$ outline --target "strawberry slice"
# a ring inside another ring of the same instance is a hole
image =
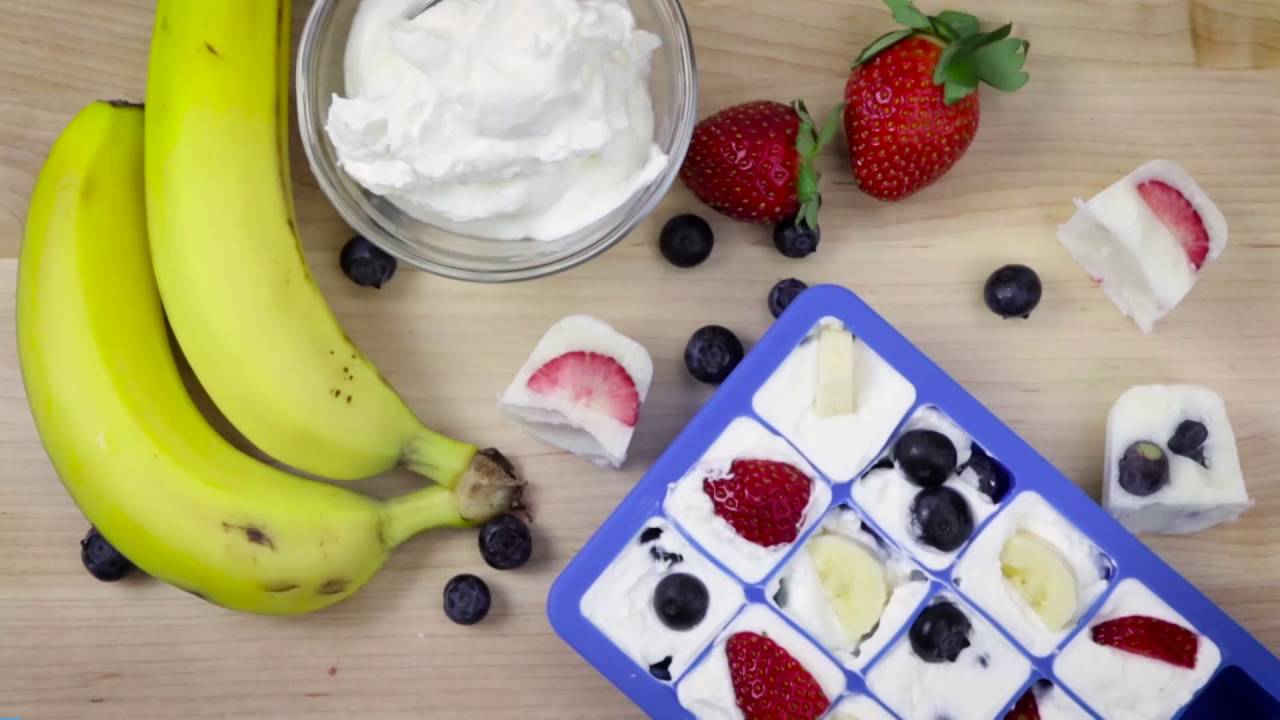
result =
[[[1102,622],[1092,628],[1091,635],[1095,643],[1190,669],[1195,669],[1198,649],[1198,635],[1193,631],[1171,622],[1146,616],[1130,615]]]
[[[588,412],[612,418],[628,427],[634,427],[638,420],[640,404],[639,394],[631,376],[616,359],[599,353],[584,351],[573,351],[559,356],[546,363],[530,376],[527,386],[531,392],[547,397],[557,404],[580,407]]]
[[[1150,209],[1180,242],[1189,260],[1197,271],[1204,265],[1210,250],[1210,240],[1208,232],[1201,217],[1192,204],[1178,190],[1163,182],[1156,180],[1151,180],[1137,185],[1137,190]]]
[[[765,547],[795,542],[811,495],[811,480],[799,469],[784,462],[746,459],[734,461],[727,476],[719,480],[704,479],[703,490],[712,500],[715,514],[730,524],[744,539]]]
[[[1040,720],[1040,715],[1038,709],[1038,704],[1034,693],[1032,689],[1028,689],[1009,713],[1005,715],[1005,720]]]
[[[770,638],[753,632],[739,632],[730,637],[725,645],[736,702],[746,720],[816,720],[826,712],[831,704],[816,679],[795,658]]]

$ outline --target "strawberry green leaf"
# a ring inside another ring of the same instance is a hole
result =
[[[1030,46],[1028,42],[1018,38],[1007,38],[978,49],[975,53],[980,79],[993,87],[1003,91],[1012,92],[1018,90],[1028,82],[1030,76],[1022,69]]]
[[[975,86],[965,85],[949,82],[944,85],[944,103],[947,105],[952,105],[962,100],[976,90]]]
[[[948,10],[938,14],[935,19],[943,22],[953,30],[958,37],[962,38],[978,34],[979,30],[979,24],[977,18],[970,14]]]
[[[947,46],[943,51],[935,68],[933,80],[935,84],[953,83],[976,88],[979,80],[979,72],[976,54],[962,43]]]
[[[870,60],[883,51],[900,41],[912,35],[914,31],[909,29],[890,32],[884,35],[879,38],[866,47],[856,60],[853,66],[856,67]]]
[[[928,16],[914,6],[911,0],[884,0],[895,20],[906,27],[921,31],[931,31],[932,27]]]
[[[818,137],[818,148],[819,150],[831,142],[834,138],[840,125],[845,103],[838,103],[832,110],[826,119],[822,127]]]
[[[959,38],[958,32],[942,19],[934,16],[930,16],[929,20],[934,34],[938,37],[949,43],[954,41]]]
[[[972,38],[972,47],[978,48],[993,44],[1008,38],[1012,30],[1012,24],[1007,24],[995,30]]]

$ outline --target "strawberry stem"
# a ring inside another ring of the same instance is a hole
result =
[[[835,136],[844,106],[842,103],[835,106],[821,128],[817,127],[804,102],[796,99],[792,105],[800,120],[796,143],[796,149],[800,157],[800,164],[797,175],[797,194],[801,207],[797,217],[797,225],[803,224],[811,229],[818,229],[818,215],[821,205],[820,181],[821,175],[816,168],[816,158]]]

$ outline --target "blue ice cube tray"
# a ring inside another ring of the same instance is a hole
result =
[[[1218,646],[1223,658],[1214,675],[1175,716],[1187,720],[1203,718],[1280,719],[1280,661],[1222,610],[1114,520],[1105,511],[855,295],[842,287],[822,286],[808,290],[798,298],[564,569],[549,593],[547,612],[552,626],[562,638],[651,717],[666,720],[695,717],[677,699],[677,685],[709,655],[715,636],[703,643],[688,670],[668,681],[658,679],[614,644],[583,614],[579,603],[596,580],[651,521],[661,517],[680,531],[680,523],[664,515],[663,505],[669,486],[688,472],[731,421],[745,416],[781,435],[753,410],[752,398],[791,351],[807,338],[822,318],[835,317],[916,387],[915,406],[901,419],[899,427],[921,407],[937,407],[972,437],[973,443],[1000,460],[1013,476],[1013,486],[994,513],[972,531],[973,538],[1022,492],[1034,491],[1090,538],[1110,564],[1108,589],[1084,612],[1072,632],[1047,657],[1028,653],[1004,627],[951,580],[951,565],[940,571],[919,567],[931,587],[911,617],[941,592],[961,598],[1029,659],[1032,670],[1019,690],[1009,697],[1001,718],[1033,683],[1049,679],[1095,717],[1105,717],[1055,674],[1053,661],[1099,610],[1122,579],[1138,579]],[[846,668],[798,624],[782,613],[776,615],[815,645],[846,675],[845,696],[873,695],[865,677],[908,630],[910,619],[859,672]],[[747,605],[769,605],[769,584],[817,527],[814,523],[760,583],[742,583]],[[819,477],[832,488],[831,500],[823,515],[838,505],[858,509],[850,490],[870,468],[865,468],[852,482],[834,483]],[[682,537],[731,577],[737,577],[684,531]],[[886,540],[890,536],[868,520],[871,530]],[[878,700],[894,716],[893,708]]]

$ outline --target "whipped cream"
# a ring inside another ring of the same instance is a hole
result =
[[[1221,660],[1221,652],[1210,639],[1200,634],[1195,668],[1189,669],[1095,643],[1088,628],[1076,635],[1054,662],[1054,671],[1063,682],[1103,717],[1118,720],[1162,720],[1173,717],[1213,675]],[[1138,580],[1128,579],[1118,584],[1100,612],[1090,623],[1090,627],[1107,620],[1130,615],[1143,615],[1171,622],[1196,632],[1191,624]]]
[[[796,553],[782,572],[769,583],[768,593],[785,613],[836,656],[837,660],[850,669],[861,670],[883,649],[914,612],[929,591],[929,583],[925,576],[905,557],[883,545],[878,538],[864,527],[860,516],[849,507],[837,507],[823,522],[820,528],[810,539],[824,533],[839,534],[860,544],[882,563],[889,594],[878,623],[873,630],[858,643],[850,643],[827,597],[821,578],[809,553],[801,551]]]
[[[864,695],[856,695],[848,697],[841,701],[828,717],[828,720],[894,720],[894,717],[872,698]]]
[[[670,659],[666,669],[672,679],[677,679],[744,602],[744,594],[740,585],[703,556],[666,521],[658,518],[649,521],[584,594],[580,602],[581,613],[637,664],[646,669]],[[705,617],[697,626],[685,631],[673,630],[662,623],[653,607],[654,592],[660,580],[673,573],[686,573],[697,577],[707,587],[709,600]]]
[[[846,679],[844,673],[816,647],[765,606],[749,605],[730,625],[716,641],[712,649],[698,666],[689,672],[677,687],[678,701],[699,720],[743,720],[744,715],[736,703],[725,645],[729,637],[738,632],[753,632],[768,637],[784,649],[813,676],[829,700],[838,697],[845,689]]]
[[[734,420],[693,467],[679,480],[669,487],[664,506],[667,515],[678,523],[691,538],[738,577],[749,583],[759,582],[780,562],[794,543],[765,547],[744,539],[727,521],[715,514],[713,503],[702,488],[704,479],[720,479],[728,476],[733,461],[743,459],[766,460],[788,463],[806,474],[812,481],[810,497],[799,534],[816,524],[831,499],[831,489],[784,439],[773,434],[751,418],[740,417]]]
[[[910,481],[895,464],[891,467],[876,468],[853,484],[852,495],[854,502],[866,511],[886,534],[929,569],[940,570],[948,566],[965,546],[951,552],[943,552],[921,542],[917,537],[911,512],[911,505],[921,488]],[[958,467],[965,466],[972,454],[972,442],[968,435],[935,407],[925,407],[916,412],[903,428],[903,432],[918,429],[934,430],[947,436],[957,449]],[[968,504],[976,530],[996,509],[995,503],[978,489],[977,473],[967,468],[947,479],[944,485],[958,492]]]
[[[795,444],[833,482],[849,482],[877,456],[914,403],[917,392],[912,384],[865,343],[855,339],[855,411],[850,414],[820,418],[814,410],[817,387],[818,365],[817,332],[825,326],[844,327],[838,319],[828,317],[821,320],[806,339],[792,351],[755,395],[752,406],[760,416]]]
[[[1082,708],[1064,692],[1052,684],[1041,680],[1033,689],[1036,699],[1040,720],[1092,720],[1092,716]]]
[[[952,720],[990,720],[1009,704],[1031,674],[1030,662],[975,611],[944,592],[938,597],[955,603],[971,622],[970,646],[963,650],[954,662],[929,663],[917,656],[906,633],[898,641],[871,670],[868,676],[868,688],[903,718],[948,718]]]
[[[1023,598],[1002,575],[1001,554],[1006,542],[1018,532],[1030,532],[1054,547],[1072,570],[1077,583],[1078,616],[1090,608],[1107,587],[1107,564],[1095,545],[1036,493],[1023,493],[989,523],[973,542],[953,571],[953,580],[963,593],[985,610],[1031,653],[1041,656],[1049,654],[1075,628],[1075,622],[1057,631],[1050,630]]]
[[[603,218],[660,175],[669,160],[654,142],[654,115],[648,84],[652,54],[661,45],[658,36],[638,29],[627,0],[443,0],[411,21],[403,18],[416,0],[362,0],[349,36],[345,62],[347,97],[334,96],[326,127],[343,169],[357,182],[419,220],[458,233],[487,238],[553,240],[572,234]]]

